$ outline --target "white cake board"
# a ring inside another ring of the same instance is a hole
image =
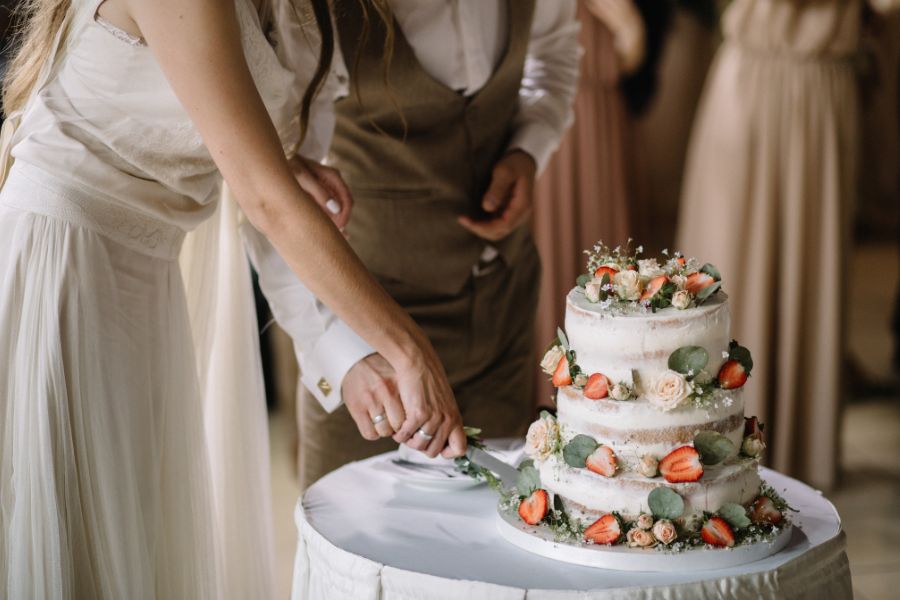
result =
[[[626,546],[580,545],[556,542],[552,531],[547,527],[529,526],[515,515],[506,513],[498,505],[497,514],[498,531],[505,540],[527,551],[556,560],[568,563],[597,568],[627,571],[658,572],[683,572],[693,570],[712,570],[733,567],[761,560],[782,550],[790,540],[793,529],[790,525],[780,530],[773,540],[743,545],[728,549],[708,549],[703,547],[677,552],[664,552],[653,549],[630,548]]]

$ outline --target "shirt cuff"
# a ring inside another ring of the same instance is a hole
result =
[[[342,321],[335,320],[318,339],[314,348],[306,357],[296,353],[302,371],[301,382],[320,403],[326,412],[331,413],[343,403],[342,392],[342,383],[349,370],[362,359],[374,353],[376,351]]]
[[[560,134],[550,126],[537,122],[532,122],[519,127],[514,134],[508,146],[508,151],[521,150],[529,154],[535,160],[538,175],[543,171],[560,141]]]

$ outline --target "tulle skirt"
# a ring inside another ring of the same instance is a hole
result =
[[[184,289],[177,259],[182,234],[175,228],[126,210],[109,201],[20,163],[14,167],[0,195],[0,539],[0,596],[14,598],[218,598],[221,594],[214,538],[211,479],[197,372]]]

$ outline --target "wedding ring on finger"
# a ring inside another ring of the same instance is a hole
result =
[[[372,424],[377,426],[379,424],[386,420],[387,416],[383,413],[380,414],[375,416],[371,418],[371,420]]]
[[[426,441],[430,441],[434,439],[434,435],[426,433],[422,428],[419,428],[416,433],[418,435],[423,439]]]

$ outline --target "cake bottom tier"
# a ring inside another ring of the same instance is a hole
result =
[[[627,520],[649,512],[648,497],[651,491],[658,487],[669,487],[683,498],[685,503],[685,516],[705,511],[716,512],[723,504],[731,502],[744,505],[750,503],[759,495],[762,482],[758,473],[758,460],[745,460],[731,464],[707,467],[702,478],[698,482],[672,484],[659,477],[650,479],[634,473],[619,473],[615,477],[607,478],[585,469],[572,468],[554,456],[539,465],[542,487],[560,497],[571,515],[582,520],[593,520],[606,513],[617,512]]]

